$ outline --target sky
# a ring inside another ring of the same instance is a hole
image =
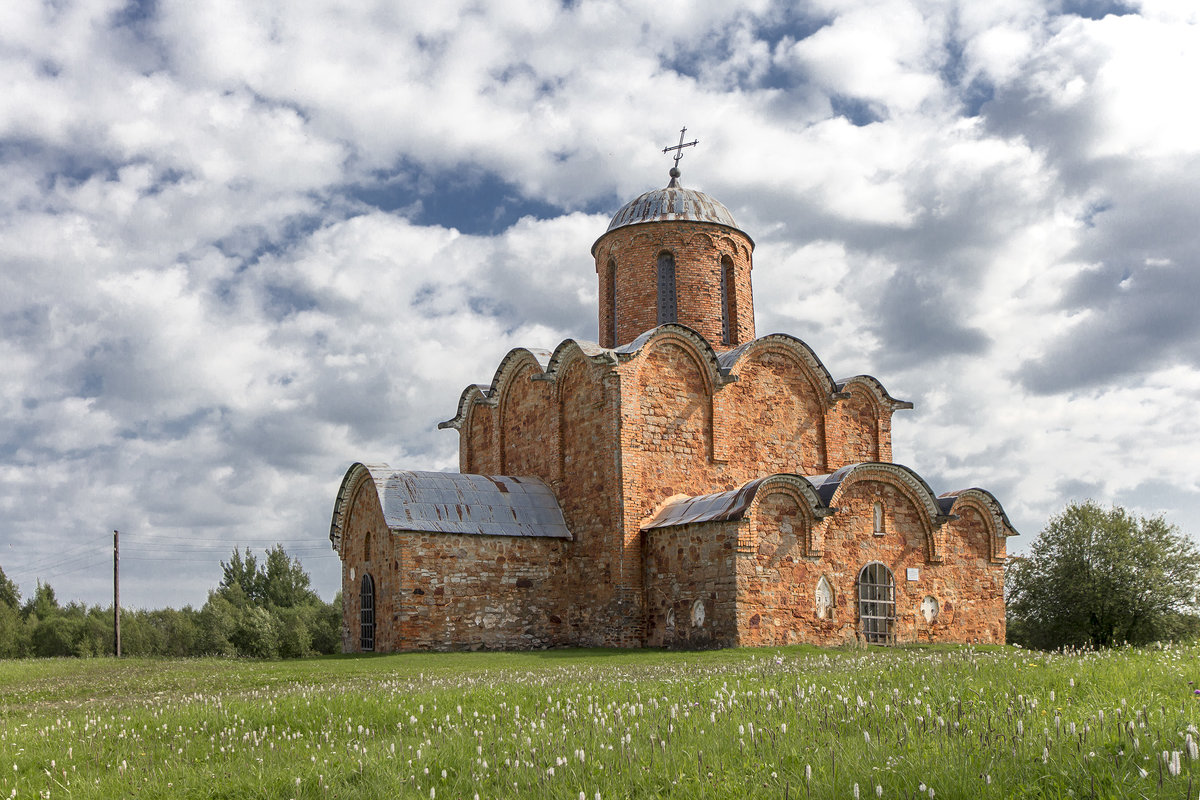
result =
[[[121,604],[132,607],[201,606],[234,548],[284,545],[331,600],[341,577],[327,534],[336,490],[350,463],[385,462],[402,469],[457,470],[457,432],[437,430],[469,383],[488,381],[507,350],[597,337],[597,276],[588,249],[623,202],[666,184],[671,160],[661,152],[687,127],[682,183],[719,199],[753,240],[757,333],[789,332],[810,344],[835,377],[869,373],[916,409],[895,414],[894,458],[921,473],[937,493],[980,485],[998,497],[1020,534],[1009,550],[1020,554],[1065,503],[1089,498],[1166,519],[1200,538],[1200,102],[1200,7],[1191,0],[953,0],[357,2],[325,0],[5,0],[0,8],[0,566],[27,598],[43,580],[65,601],[112,602],[112,530],[121,530]]]

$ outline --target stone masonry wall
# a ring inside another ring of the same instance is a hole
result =
[[[677,321],[701,333],[716,349],[726,349],[752,340],[755,336],[751,276],[753,245],[744,234],[729,228],[707,223],[677,221],[631,225],[609,232],[597,242],[594,252],[600,287],[599,341],[606,346],[613,347],[628,343],[644,332],[657,326],[657,264],[659,255],[664,249],[674,254],[676,273]],[[736,317],[731,326],[731,345],[722,345],[721,265],[723,256],[729,256],[734,266],[734,302]],[[609,261],[616,262],[615,338],[612,317],[612,288],[609,284]]]
[[[891,461],[890,408],[882,408],[862,385],[851,385],[848,390],[850,397],[841,401],[828,411],[825,424],[830,431],[828,446],[828,462],[830,472],[848,464],[869,461]]]
[[[564,582],[560,578],[565,565],[565,540],[544,538],[401,532],[392,535],[404,569],[399,581],[394,614],[396,635],[392,650],[528,649],[566,645],[571,642],[564,613]]]
[[[607,646],[637,644],[628,611],[631,602],[621,583],[625,547],[621,517],[622,506],[619,475],[618,429],[619,390],[614,372],[606,365],[596,365],[579,356],[562,369],[556,382],[562,431],[562,480],[557,490],[563,515],[575,539],[566,546],[571,565],[560,576],[568,588],[567,610],[574,643],[583,646]]]
[[[567,583],[563,578],[569,541],[549,538],[489,536],[436,533],[391,532],[387,529],[374,482],[365,481],[354,496],[346,525],[342,556],[343,590],[343,651],[361,652],[361,615],[360,590],[363,574],[370,574],[375,583],[375,651],[478,649],[525,649],[564,645],[572,642],[566,621]]]
[[[734,569],[737,523],[705,523],[649,531],[645,536],[643,550],[644,584],[646,600],[646,647],[699,648],[730,646],[736,643],[737,633],[735,614],[737,586]]]
[[[364,574],[370,574],[375,583],[375,650],[387,652],[395,648],[395,633],[392,621],[398,595],[401,567],[385,522],[374,483],[368,480],[361,485],[352,500],[342,546],[343,652],[360,652],[361,585]]]
[[[500,438],[502,445],[502,456],[499,474],[518,476],[535,476],[552,485],[559,479],[559,421],[553,386],[550,382],[531,380],[542,373],[540,367],[530,359],[529,363],[517,369],[503,388],[499,402]]]
[[[467,474],[501,474],[500,469],[498,420],[498,407],[486,403],[474,403],[460,435],[460,471]]]
[[[822,474],[864,458],[846,461],[846,448],[829,457],[825,441],[855,443],[855,453],[891,453],[890,442],[878,442],[881,421],[860,410],[840,411],[841,405],[856,402],[857,393],[829,408],[813,377],[791,356],[779,350],[751,348],[735,370],[736,381],[713,389],[702,356],[688,338],[667,332],[655,336],[637,356],[620,366],[622,395],[622,466],[628,521],[636,528],[662,501],[675,494],[697,495],[734,489],[750,480],[775,473]]]
[[[988,560],[988,544],[981,518],[967,519],[936,533],[943,545],[940,561],[931,561],[927,521],[905,487],[881,480],[865,479],[842,485],[833,501],[839,511],[814,525],[810,534],[823,550],[819,557],[803,557],[796,538],[803,538],[804,519],[793,505],[770,496],[752,507],[756,537],[752,551],[741,556],[737,565],[739,593],[739,643],[743,645],[775,645],[801,641],[829,645],[856,640],[858,633],[858,575],[866,564],[879,561],[891,571],[895,584],[896,613],[895,632],[897,643],[920,641],[961,642],[1003,642],[1003,566]],[[817,615],[816,586],[823,575],[834,591],[834,613],[823,620]],[[878,501],[883,507],[882,536],[874,532],[874,505]],[[937,602],[937,616],[927,620],[922,604],[928,596]],[[916,569],[915,580],[906,571]]]
[[[819,387],[815,379],[793,354],[783,347],[755,347],[743,355],[735,371],[738,380],[719,389],[721,409],[715,435],[723,438],[722,457],[728,464],[734,481],[783,472],[793,472],[805,475],[821,474],[826,471],[825,415],[827,393]]]

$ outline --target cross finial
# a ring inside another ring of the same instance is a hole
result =
[[[677,180],[681,175],[678,164],[683,155],[682,150],[687,147],[698,145],[698,139],[685,143],[684,138],[686,127],[681,128],[679,142],[677,145],[664,148],[663,153],[665,154],[671,151],[676,151],[674,157],[674,165],[670,171],[671,181],[670,186],[677,186]]]

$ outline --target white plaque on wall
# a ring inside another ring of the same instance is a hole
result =
[[[919,568],[915,568],[909,567],[906,571],[908,581],[919,581]]]

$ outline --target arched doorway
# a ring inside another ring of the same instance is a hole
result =
[[[860,630],[867,644],[892,645],[895,641],[895,588],[893,574],[884,564],[873,562],[864,566],[859,575],[858,582]]]
[[[375,646],[375,588],[373,578],[368,574],[364,574],[361,582],[360,601],[360,649],[365,652],[374,650]]]

